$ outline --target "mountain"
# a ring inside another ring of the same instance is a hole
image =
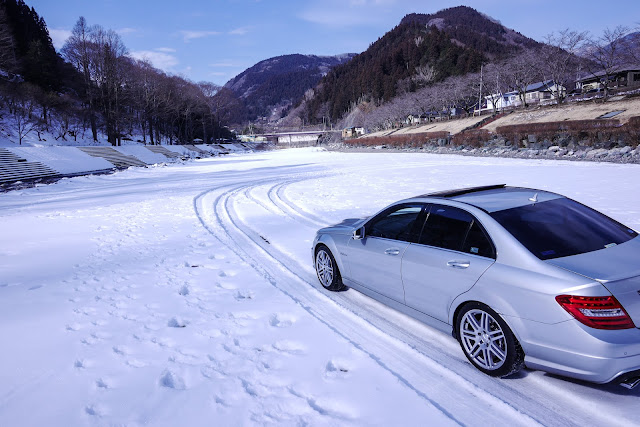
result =
[[[428,27],[435,27],[449,35],[451,41],[461,46],[471,48],[493,58],[504,56],[524,48],[534,48],[540,46],[538,42],[504,26],[498,21],[467,6],[460,6],[442,10],[434,14],[408,14],[402,20],[400,25],[405,24],[416,23]]]
[[[365,99],[378,103],[390,100],[400,93],[413,91],[420,87],[443,80],[448,77],[479,71],[481,64],[490,61],[509,57],[523,50],[540,46],[537,42],[503,26],[498,22],[469,7],[460,6],[442,10],[434,14],[411,14],[404,17],[400,24],[373,43],[366,51],[354,57],[350,62],[332,69],[322,80],[317,88],[315,96],[307,108],[308,120],[318,120],[327,114],[334,120],[341,117],[354,106]]]
[[[242,100],[245,107],[246,117],[251,120],[261,116],[272,116],[275,109],[277,113],[300,99],[308,89],[312,88],[334,67],[350,60],[356,54],[346,54],[335,56],[322,56],[293,54],[271,58],[260,62],[235,77],[225,84],[225,88],[229,89]]]

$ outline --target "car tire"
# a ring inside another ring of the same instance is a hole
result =
[[[466,357],[476,368],[488,375],[495,377],[506,377],[520,370],[524,365],[524,353],[517,339],[506,323],[494,310],[483,304],[475,302],[466,305],[460,310],[455,323],[457,338]]]
[[[345,288],[335,259],[330,250],[324,245],[319,245],[315,252],[314,263],[317,276],[322,286],[329,291],[339,291]]]

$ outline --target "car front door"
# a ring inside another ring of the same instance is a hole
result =
[[[401,269],[407,305],[444,322],[448,322],[448,316],[452,301],[459,295],[470,289],[484,272],[495,262],[495,249],[483,228],[471,214],[459,208],[434,204],[430,208],[424,227],[417,243],[409,245],[404,252]]]
[[[397,301],[404,303],[404,293],[401,276],[401,269],[402,257],[410,242],[415,242],[424,217],[425,204],[403,204],[394,206],[380,213],[366,223],[364,237],[358,240],[352,238],[348,244],[347,257],[350,273],[350,279],[371,290]]]

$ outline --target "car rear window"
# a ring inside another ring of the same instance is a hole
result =
[[[601,213],[596,211],[570,199],[564,198],[552,200],[495,212],[490,215],[518,240],[530,251],[541,260],[551,259],[580,254],[610,247],[623,243],[636,237],[636,232]]]

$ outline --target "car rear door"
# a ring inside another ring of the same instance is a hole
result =
[[[418,241],[409,245],[404,252],[401,269],[406,304],[411,307],[444,322],[448,322],[449,309],[453,300],[459,295],[469,290],[486,270],[495,262],[495,249],[488,236],[479,222],[469,213],[459,208],[435,204],[431,207]]]
[[[349,241],[345,259],[349,266],[350,279],[371,290],[400,302],[404,303],[404,292],[401,276],[401,270],[402,256],[411,242],[417,241],[417,236],[426,213],[424,204],[400,204],[392,207],[375,216],[365,224],[365,234],[363,239],[357,240],[353,239]]]

